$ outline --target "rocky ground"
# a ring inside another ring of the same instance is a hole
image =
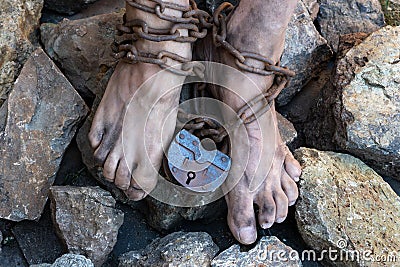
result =
[[[400,7],[399,0],[301,0],[290,23],[282,63],[297,72],[289,87],[277,98],[281,134],[304,169],[300,184],[300,198],[285,222],[266,230],[259,229],[259,240],[252,246],[240,246],[233,238],[226,225],[226,208],[223,200],[198,208],[179,208],[167,205],[149,197],[137,203],[127,201],[117,189],[106,183],[93,163],[86,135],[93,116],[115,64],[110,47],[115,35],[115,24],[122,21],[124,0],[58,0],[5,0],[0,3],[0,266],[105,266],[400,266],[400,228],[398,221],[400,214]],[[219,1],[209,0],[208,5],[212,10]]]

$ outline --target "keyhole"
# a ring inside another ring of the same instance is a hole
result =
[[[188,178],[186,182],[187,185],[189,185],[192,180],[196,178],[196,174],[193,172],[188,172],[187,176]]]

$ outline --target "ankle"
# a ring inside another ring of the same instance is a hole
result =
[[[187,43],[182,43],[173,41],[169,41],[157,42],[141,39],[139,39],[134,43],[138,50],[144,51],[157,54],[159,52],[163,50],[174,53],[180,56],[191,59],[191,44]],[[126,7],[126,17],[127,21],[138,19],[145,21],[148,26],[155,29],[167,29],[172,27],[174,23],[161,19],[155,14],[148,13],[136,8],[131,6],[127,2]],[[182,17],[183,12],[167,8],[165,8],[164,14],[169,16]],[[181,5],[184,6],[189,6],[189,0],[169,0],[165,2]],[[155,2],[147,0],[139,0],[138,3],[151,7],[153,7],[157,4]],[[188,30],[184,29],[179,29],[180,36],[188,36]]]

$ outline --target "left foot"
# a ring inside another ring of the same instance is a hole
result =
[[[250,244],[256,241],[257,235],[256,227],[257,221],[253,206],[255,202],[259,207],[258,222],[263,229],[269,228],[275,223],[281,223],[287,218],[288,206],[294,205],[298,195],[297,183],[301,172],[300,166],[281,139],[277,126],[276,112],[273,105],[270,111],[264,114],[255,121],[245,125],[247,136],[242,136],[240,132],[235,132],[230,136],[233,150],[238,153],[232,153],[232,165],[248,162],[243,173],[236,173],[232,169],[229,175],[234,179],[240,177],[238,184],[225,196],[228,207],[228,224],[233,234],[238,241],[244,244]],[[275,63],[279,61],[283,48],[286,29],[294,8],[297,4],[297,0],[242,0],[234,12],[228,24],[228,30],[227,41],[240,51],[249,51],[261,54],[272,59]],[[228,88],[240,88],[240,93],[222,89],[218,90],[217,97],[237,112],[243,105],[261,93],[259,89],[268,90],[272,85],[274,76],[262,76],[255,74],[244,72],[248,79],[241,77],[227,77]],[[237,68],[232,56],[222,49],[218,49],[219,61],[232,67]],[[245,138],[249,139],[250,151],[249,155],[240,152],[246,151]],[[260,67],[260,61],[248,62],[255,66]]]

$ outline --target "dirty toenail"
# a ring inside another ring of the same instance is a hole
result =
[[[283,223],[281,222],[285,221],[286,217],[283,217],[276,219],[277,224],[278,223]]]
[[[273,222],[269,223],[264,223],[260,226],[264,229],[267,229],[272,227],[273,223]]]
[[[256,233],[253,227],[244,227],[239,230],[239,240],[245,243],[249,244],[255,242],[256,238]]]

